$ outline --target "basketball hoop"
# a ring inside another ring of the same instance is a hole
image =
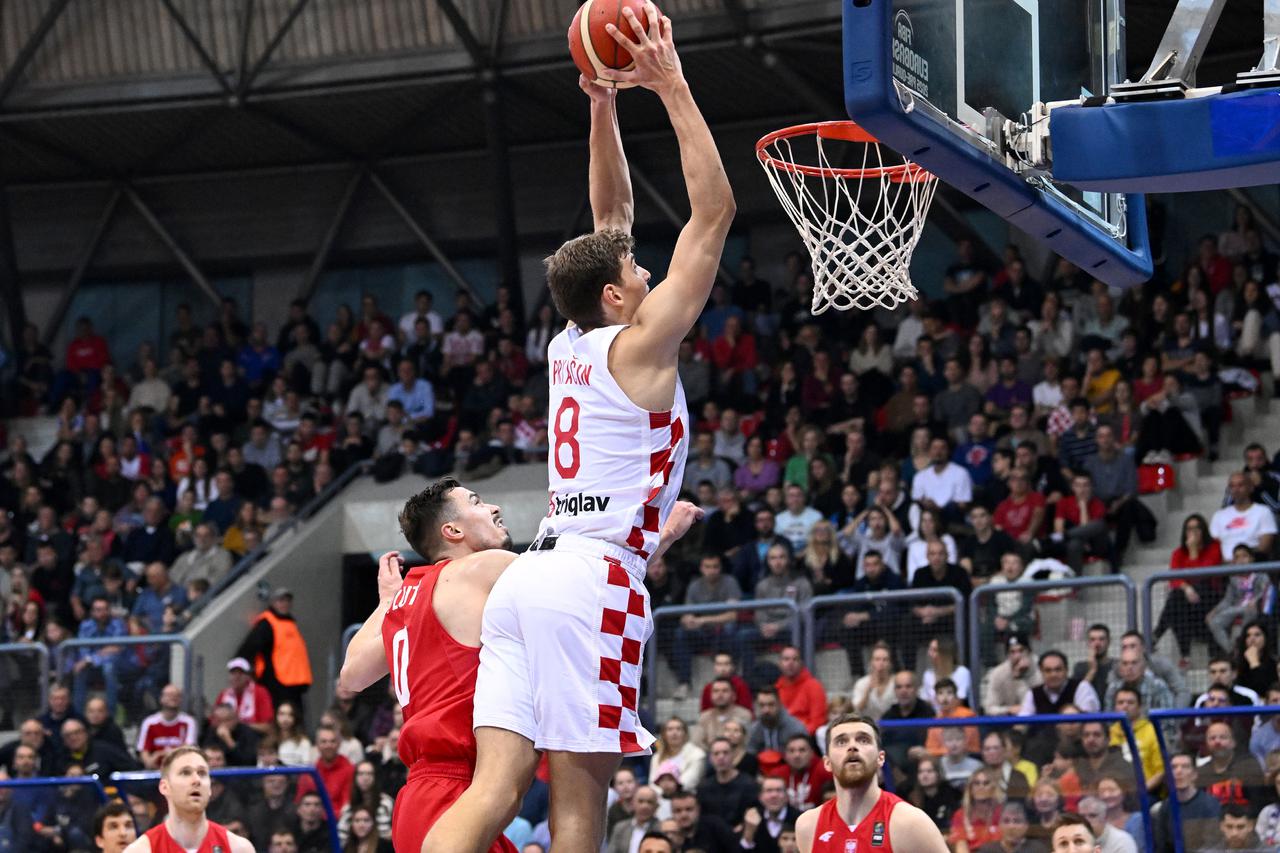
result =
[[[814,278],[812,313],[817,315],[834,306],[837,310],[891,308],[919,295],[910,280],[910,262],[937,185],[937,177],[879,143],[872,135],[852,121],[836,121],[798,125],[768,134],[756,144],[756,153],[772,186],[811,255]],[[817,150],[812,163],[800,163],[793,150],[793,140],[813,138]],[[831,153],[862,164],[855,168],[832,165],[823,141],[846,142]]]

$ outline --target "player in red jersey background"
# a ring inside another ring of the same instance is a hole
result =
[[[248,840],[207,819],[205,814],[211,795],[211,780],[208,762],[202,750],[194,747],[182,746],[169,752],[162,763],[159,791],[168,803],[168,812],[164,821],[148,831],[125,849],[126,853],[254,853],[254,847]]]
[[[821,806],[804,812],[796,822],[798,846],[803,853],[905,853],[947,853],[948,848],[935,824],[924,812],[891,793],[880,788],[879,777],[886,758],[879,729],[871,718],[855,715],[844,715],[831,722],[827,731],[826,769],[832,773],[836,787],[836,796]]]

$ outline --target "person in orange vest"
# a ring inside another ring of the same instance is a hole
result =
[[[267,609],[262,612],[236,653],[253,663],[255,680],[268,690],[276,707],[285,701],[292,702],[296,708],[303,708],[303,697],[312,682],[312,672],[305,642],[291,612],[294,594],[286,588],[276,588],[269,597]]]
[[[804,724],[811,736],[821,726],[827,722],[827,699],[825,689],[820,681],[810,673],[804,665],[799,650],[791,645],[781,651],[779,662],[781,673],[775,684],[780,699],[791,715]]]

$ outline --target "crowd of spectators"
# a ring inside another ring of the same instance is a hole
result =
[[[1059,811],[1079,809],[1115,851],[1143,838],[1133,768],[1141,764],[1152,797],[1176,796],[1200,847],[1280,844],[1278,718],[1199,718],[1158,723],[1175,746],[1170,791],[1148,712],[1193,704],[1185,676],[1195,642],[1208,645],[1212,683],[1199,705],[1277,702],[1274,585],[1266,572],[1242,572],[1227,583],[1189,582],[1173,588],[1155,639],[1172,630],[1180,656],[1166,660],[1133,631],[1117,640],[1103,623],[1090,627],[1085,661],[1033,646],[1035,600],[1018,591],[991,594],[978,649],[957,644],[949,595],[1047,572],[1123,571],[1134,540],[1152,542],[1159,522],[1140,498],[1139,469],[1201,454],[1215,460],[1230,396],[1260,392],[1259,372],[1280,373],[1280,291],[1276,263],[1244,209],[1226,234],[1206,237],[1182,271],[1117,294],[1063,260],[1038,282],[1013,246],[994,264],[962,240],[939,297],[892,312],[810,314],[811,279],[802,256],[789,255],[776,288],[745,258],[734,286],[717,286],[695,332],[680,346],[679,369],[694,420],[683,488],[708,515],[648,573],[651,606],[728,603],[902,589],[941,591],[925,604],[872,598],[819,619],[818,645],[847,655],[853,693],[830,692],[804,665],[785,609],[695,614],[659,623],[651,652],[667,658],[678,701],[691,697],[698,654],[714,653],[714,680],[703,686],[696,719],[662,721],[653,759],[619,770],[611,796],[609,849],[631,851],[646,831],[665,831],[683,850],[790,849],[794,816],[831,793],[821,762],[822,729],[831,714],[850,709],[887,719],[1119,710],[1131,719],[1137,755],[1118,726],[899,728],[885,734],[896,786],[935,817],[956,850],[1036,850]],[[181,308],[163,367],[150,347],[123,370],[85,319],[57,365],[31,328],[19,353],[19,395],[26,409],[57,414],[60,440],[39,462],[12,436],[0,486],[0,550],[9,639],[36,643],[174,630],[231,566],[349,466],[368,460],[386,480],[407,471],[477,480],[512,464],[545,460],[546,345],[560,326],[547,305],[526,325],[505,288],[490,307],[475,306],[461,293],[447,323],[424,292],[398,321],[365,296],[358,315],[343,307],[325,330],[296,302],[273,344],[264,324],[246,325],[229,299],[215,323],[200,329]],[[394,754],[400,713],[383,688],[337,699],[327,718],[307,727],[295,698],[253,690],[255,663],[231,660],[228,689],[205,721],[182,728],[228,764],[315,764],[335,802],[348,807],[343,831],[384,833],[404,769]],[[174,688],[162,659],[107,645],[73,655],[42,717],[25,721],[42,772],[87,754],[78,716],[134,724],[149,712],[174,726]],[[1173,568],[1256,562],[1272,555],[1280,497],[1277,461],[1253,445],[1213,518],[1186,517]],[[307,785],[276,776],[214,792],[262,847],[282,826],[305,850],[324,820]],[[546,849],[545,785],[537,783],[509,834],[523,850]],[[140,742],[95,758],[153,766],[164,744]],[[1152,812],[1158,850],[1170,839],[1167,805]],[[978,684],[964,664],[980,657],[987,676]]]

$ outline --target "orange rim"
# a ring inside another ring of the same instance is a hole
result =
[[[815,136],[820,139],[833,139],[847,142],[878,145],[879,141],[873,135],[853,121],[845,120],[801,124],[772,132],[761,138],[756,144],[757,157],[762,163],[779,170],[817,177],[841,177],[859,179],[886,178],[894,182],[921,182],[933,178],[932,174],[917,164],[908,162],[900,165],[865,168],[841,168],[807,165],[780,159],[769,152],[768,148],[780,141],[806,136]]]

